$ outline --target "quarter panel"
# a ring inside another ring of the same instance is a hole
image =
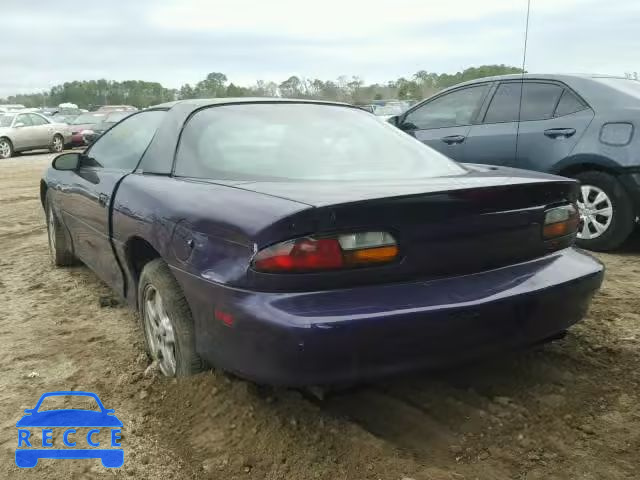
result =
[[[241,281],[246,275],[250,260],[256,249],[256,243],[273,225],[295,213],[309,209],[309,206],[288,200],[217,184],[189,181],[158,175],[133,174],[126,177],[121,183],[113,207],[113,239],[122,263],[126,264],[126,243],[135,237],[142,238],[151,244],[168,264],[208,281],[233,285]],[[128,265],[128,278],[132,279],[131,266]],[[128,297],[134,292],[129,288]]]
[[[596,115],[581,140],[570,154],[573,158],[596,156],[603,158],[605,162],[609,163],[609,167],[614,169],[640,166],[640,111],[635,109],[621,110],[614,112],[608,112]],[[605,144],[601,142],[600,135],[603,125],[613,122],[626,122],[633,125],[633,136],[627,145],[618,146]]]

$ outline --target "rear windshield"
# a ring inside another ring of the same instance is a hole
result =
[[[640,81],[631,79],[617,78],[597,78],[596,80],[624,93],[635,97],[640,98]]]
[[[359,109],[335,106],[304,104],[246,104],[214,107],[197,112],[188,122],[183,132],[176,161],[175,174],[180,176],[210,179],[229,180],[387,180],[454,175],[466,172],[461,166],[394,127]]]

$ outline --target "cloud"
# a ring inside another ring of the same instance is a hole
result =
[[[66,0],[48,1],[4,0],[2,11],[2,47],[0,51],[0,97],[19,92],[40,91],[65,81],[97,78],[157,80],[170,88],[199,81],[210,71],[224,72],[234,83],[247,84],[259,79],[281,81],[293,74],[328,79],[343,75],[360,75],[368,82],[391,80],[420,70],[453,72],[474,65],[490,63],[521,64],[526,0],[395,0],[324,0],[315,4],[289,0],[235,0],[231,2],[195,0],[113,0],[109,2],[80,4]],[[617,74],[640,69],[636,59],[640,40],[636,32],[640,17],[640,2],[629,0],[602,3],[598,0],[532,0],[528,70],[543,72],[594,71]]]

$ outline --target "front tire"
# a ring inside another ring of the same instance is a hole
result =
[[[199,372],[204,368],[204,363],[196,352],[193,322],[190,308],[182,291],[166,263],[162,259],[158,258],[146,264],[141,273],[138,289],[139,310],[144,332],[146,349],[152,360],[157,362],[160,370],[165,376],[173,377],[180,376],[188,376]]]
[[[51,153],[61,153],[64,149],[64,140],[62,136],[58,134],[57,134],[53,137],[51,145],[49,149]]]
[[[46,213],[48,240],[50,257],[54,266],[59,267],[73,265],[76,261],[63,230],[63,227],[57,217],[52,206],[49,196],[47,196],[46,203]]]
[[[0,138],[0,159],[6,159],[11,158],[14,154],[13,146],[11,142],[8,138]]]
[[[596,251],[607,251],[617,248],[627,239],[634,227],[634,212],[632,202],[621,183],[612,175],[598,171],[586,171],[573,176],[581,182],[579,206],[581,222],[576,243],[580,247]]]

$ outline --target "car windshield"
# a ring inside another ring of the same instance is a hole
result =
[[[88,124],[92,124],[97,123],[104,120],[106,114],[102,113],[89,113],[83,114],[78,116],[72,123],[73,125]]]
[[[607,85],[616,89],[617,90],[634,97],[640,98],[640,81],[634,79],[618,78],[612,77],[608,78],[604,77],[602,78],[597,78],[596,80]]]
[[[390,104],[392,105],[377,106],[379,105],[374,106],[373,113],[378,116],[387,115],[399,115],[403,113],[404,109],[402,105],[398,104]]]
[[[13,115],[0,115],[0,127],[10,127],[14,117]]]
[[[379,121],[369,114],[357,108],[335,107],[306,104],[246,104],[205,109],[195,114],[185,127],[176,165],[176,174],[181,176],[212,179],[257,180],[392,180],[460,174],[466,172],[461,166],[390,125]]]

